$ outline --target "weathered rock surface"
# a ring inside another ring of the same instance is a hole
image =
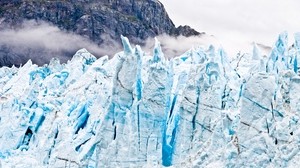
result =
[[[160,34],[166,34],[174,36],[182,35],[187,36],[199,35],[200,33],[192,29],[188,26],[181,26],[176,28],[163,6],[159,1],[155,0],[103,0],[99,1],[95,0],[66,0],[62,1],[52,0],[41,0],[37,1],[31,0],[15,0],[11,1],[5,0],[0,2],[0,30],[9,29],[17,29],[22,27],[22,23],[28,20],[34,20],[38,22],[42,21],[47,22],[59,27],[61,30],[74,33],[87,38],[99,45],[105,43],[106,39],[119,41],[121,35],[128,37],[132,42],[142,44],[145,39],[156,36]],[[24,63],[29,59],[28,53],[16,53],[8,46],[4,47],[3,44],[0,48],[0,66]],[[54,54],[50,51],[36,51],[33,49],[37,54]],[[36,63],[40,63],[36,59],[32,61]],[[49,60],[45,62],[41,60],[41,62],[46,64]],[[69,53],[64,55],[71,55]]]

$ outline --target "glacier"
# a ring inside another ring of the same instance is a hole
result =
[[[300,123],[298,123],[300,115],[300,83],[298,59],[300,52],[300,33],[295,34],[295,43],[289,48],[287,32],[283,32],[278,38],[269,56],[262,55],[256,44],[253,48],[253,53],[239,55],[235,58],[228,57],[224,49],[212,46],[193,48],[177,58],[168,59],[164,56],[159,41],[155,41],[153,55],[144,53],[140,46],[132,47],[127,38],[122,36],[124,51],[117,53],[111,60],[107,55],[98,59],[84,49],[80,49],[67,64],[62,64],[56,59],[52,59],[48,65],[38,66],[29,61],[21,67],[0,67],[0,167],[51,167],[87,167],[91,168],[106,167],[248,167],[299,167],[300,151]]]

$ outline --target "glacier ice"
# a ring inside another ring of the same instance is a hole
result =
[[[300,53],[300,33],[295,34],[295,42],[292,47],[288,47],[287,32],[280,34],[269,57],[262,54],[255,43],[251,54],[241,54],[231,60],[222,48],[210,47],[197,47],[176,58],[167,59],[162,52],[159,41],[155,40],[153,56],[144,53],[139,46],[132,47],[126,37],[121,36],[124,50],[110,59],[106,56],[97,59],[85,49],[79,50],[68,63],[62,64],[55,58],[49,64],[40,67],[29,61],[21,67],[0,67],[0,165],[6,167],[169,167],[298,167],[300,155],[299,145],[300,137],[299,125],[300,98],[299,94],[300,84],[298,57]]]

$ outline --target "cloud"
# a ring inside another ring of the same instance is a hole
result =
[[[166,57],[170,58],[182,55],[185,52],[194,47],[200,47],[207,48],[210,46],[208,45],[213,45],[217,47],[221,47],[220,43],[212,36],[206,35],[186,37],[182,36],[175,37],[164,34],[165,35],[160,35],[156,37],[161,44],[163,52]],[[155,42],[153,38],[148,38],[143,48],[143,49],[151,55],[154,45]]]
[[[47,64],[54,57],[59,58],[61,62],[65,62],[70,59],[76,51],[82,48],[85,48],[98,58],[105,55],[113,56],[116,53],[123,50],[121,43],[121,39],[118,41],[111,40],[108,36],[102,36],[101,39],[105,39],[103,44],[99,46],[95,43],[88,39],[79,35],[61,30],[57,27],[45,22],[26,21],[17,29],[5,29],[0,31],[0,57],[8,53],[9,53],[4,60],[0,58],[0,67],[2,60],[2,65],[10,65],[14,64],[17,65],[26,63],[30,58],[35,63],[39,65]],[[221,43],[213,36],[205,34],[198,36],[185,37],[181,36],[175,37],[163,34],[156,37],[161,43],[164,55],[169,58],[179,56],[193,47],[197,47],[201,46],[207,49],[210,45],[214,45],[217,48],[222,47]],[[144,42],[142,47],[147,55],[152,55],[155,40],[151,37]],[[234,42],[231,46],[222,46],[231,57],[235,57],[236,52],[232,52],[226,48],[232,48],[236,47],[241,48],[246,47],[242,45],[235,46]]]
[[[78,49],[85,48],[97,57],[100,57],[105,55],[109,55],[111,56],[121,49],[121,47],[119,43],[112,40],[108,37],[103,36],[99,38],[105,39],[105,41],[100,47],[96,44],[88,39],[76,34],[60,30],[59,28],[48,23],[44,22],[27,21],[22,24],[21,28],[15,29],[5,29],[0,31],[0,46],[7,48],[15,55],[20,55],[27,57],[22,59],[22,63],[26,62],[28,59],[32,59],[34,63],[40,64],[44,64],[49,62],[52,57],[57,57],[63,62],[65,62],[72,57],[72,56]]]
[[[40,65],[47,64],[54,57],[59,58],[61,62],[65,62],[70,59],[76,51],[82,48],[85,48],[98,58],[105,55],[113,56],[116,53],[123,50],[121,43],[121,39],[118,41],[111,40],[108,36],[102,36],[101,39],[105,39],[103,44],[99,46],[90,40],[79,35],[61,30],[57,27],[45,22],[26,21],[17,29],[5,29],[0,31],[0,55],[5,55],[5,53],[10,53],[4,61],[10,61],[2,64],[15,64],[17,65],[26,63],[30,59],[35,63]],[[193,47],[203,46],[207,47],[211,44],[220,46],[218,41],[212,36],[206,35],[187,37],[180,36],[178,37],[174,37],[167,35],[161,35],[156,38],[161,42],[163,51],[166,57],[174,57],[182,54]],[[142,47],[148,55],[152,55],[155,40],[151,37],[144,42]],[[1,57],[0,59],[0,67],[1,65]]]

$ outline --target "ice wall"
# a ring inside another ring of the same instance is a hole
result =
[[[29,62],[21,67],[0,68],[0,160],[3,167],[17,166],[26,167],[175,167],[297,167],[300,155],[298,146],[300,141],[299,123],[300,101],[300,78],[298,72],[299,34],[295,34],[295,44],[288,49],[287,33],[283,32],[275,44],[270,56],[263,56],[255,44],[252,54],[239,55],[236,59],[230,60],[223,49],[212,46],[208,48],[193,48],[181,56],[170,60],[166,59],[157,40],[154,47],[153,56],[146,55],[139,46],[132,47],[126,37],[122,37],[124,51],[117,53],[111,60],[107,56],[97,59],[84,49],[78,51],[67,64],[61,64],[55,58],[47,65],[40,67]]]

